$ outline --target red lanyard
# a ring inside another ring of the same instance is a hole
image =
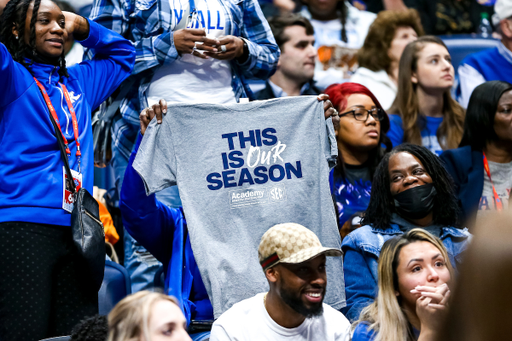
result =
[[[485,153],[483,153],[483,158],[484,168],[488,176],[492,186],[493,192],[496,208],[496,210],[500,211],[503,209],[502,204],[502,202],[498,195],[494,185],[492,181],[489,166]]]
[[[65,85],[59,83],[63,90],[67,105],[72,117],[72,121],[74,134],[76,145],[76,155],[80,166],[80,157],[81,155],[79,139],[78,122],[76,116],[69,94]],[[68,142],[62,131],[57,114],[45,89],[43,85],[34,77],[34,79],[40,90],[44,98],[49,110],[55,121],[58,127],[63,138],[64,143],[66,147],[66,152],[69,156],[71,153],[68,144]]]

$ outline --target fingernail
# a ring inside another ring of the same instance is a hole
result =
[[[215,52],[219,51],[215,48],[212,50]]]
[[[157,124],[158,122],[159,124],[163,122],[161,120],[157,120]]]
[[[165,113],[167,112],[167,109],[163,109],[162,112]]]

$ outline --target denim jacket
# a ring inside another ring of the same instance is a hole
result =
[[[378,291],[378,259],[384,242],[396,236],[404,233],[399,226],[406,227],[412,227],[410,223],[399,217],[395,216],[388,229],[377,229],[367,225],[355,230],[345,237],[342,244],[342,249],[344,253],[344,272],[347,306],[341,310],[351,322],[357,320],[362,309],[373,302]],[[467,228],[459,229],[452,227],[442,227],[440,237],[447,250],[450,261],[454,269],[456,270],[461,261],[461,257],[471,238],[471,234],[468,232]]]

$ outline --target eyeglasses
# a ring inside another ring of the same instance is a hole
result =
[[[340,113],[339,117],[345,116],[351,114],[352,114],[355,120],[360,121],[366,122],[368,119],[370,115],[377,121],[381,121],[385,119],[385,114],[383,110],[379,108],[375,108],[370,110],[367,110],[363,108],[358,108],[341,114]]]

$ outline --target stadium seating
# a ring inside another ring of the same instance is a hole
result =
[[[99,313],[101,315],[107,315],[118,302],[131,293],[131,282],[128,273],[124,267],[114,262],[106,260],[105,265],[105,273],[102,285],[98,293]]]
[[[439,36],[447,46],[449,51],[452,58],[452,63],[456,72],[458,67],[464,58],[469,54],[477,52],[497,46],[499,42],[499,40],[492,38],[484,38],[480,36],[476,35],[466,34],[461,35]]]

